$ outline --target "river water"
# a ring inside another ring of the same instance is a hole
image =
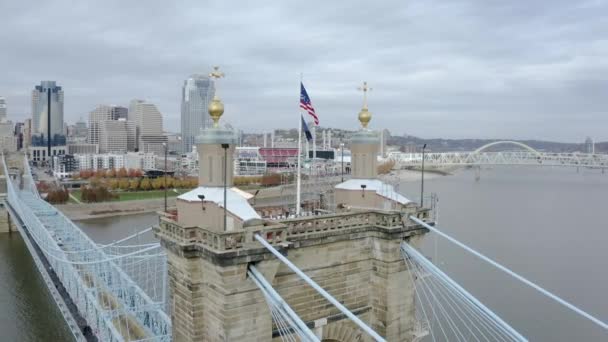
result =
[[[432,178],[425,183],[425,191],[438,193],[439,198],[439,226],[442,230],[603,320],[608,320],[608,274],[607,270],[608,244],[608,174],[602,174],[598,171],[560,168],[498,168],[482,170],[480,180],[476,182],[474,171],[462,170],[451,176]],[[435,249],[433,234],[428,234],[423,247],[424,252],[439,262],[441,268],[524,335],[535,341],[608,341],[608,335],[599,328],[462,251],[439,238]],[[0,341],[68,341],[70,336],[60,315],[47,291],[19,234],[0,234]],[[123,216],[77,222],[94,240],[104,244],[121,238],[158,222],[154,213],[141,215]],[[407,182],[400,185],[400,191],[415,200],[419,199],[420,185],[415,182]],[[151,235],[145,235],[142,240],[151,239]]]

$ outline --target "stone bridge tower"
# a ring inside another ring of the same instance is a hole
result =
[[[209,106],[209,112],[217,125],[203,131],[197,140],[199,155],[199,187],[177,198],[176,210],[162,214],[159,226],[154,229],[168,255],[173,340],[177,342],[206,341],[279,341],[278,331],[273,323],[269,309],[261,292],[247,275],[248,266],[253,264],[310,328],[324,341],[369,341],[369,337],[256,241],[253,236],[257,233],[284,253],[289,259],[338,300],[389,341],[411,341],[414,324],[414,293],[407,269],[400,252],[400,241],[415,240],[424,233],[423,229],[407,218],[410,214],[423,218],[428,214],[402,196],[398,198],[376,178],[375,167],[365,166],[365,161],[375,165],[377,139],[357,138],[376,134],[364,129],[352,140],[355,164],[356,185],[345,182],[336,187],[342,202],[341,212],[276,221],[262,219],[248,202],[250,195],[232,186],[232,151],[235,142],[233,132],[220,127],[218,123],[224,108],[217,96]],[[363,182],[368,186],[363,190],[367,198],[360,200]],[[355,144],[364,141],[360,150]],[[210,76],[219,77],[217,70]]]

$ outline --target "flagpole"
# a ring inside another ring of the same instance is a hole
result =
[[[297,178],[296,182],[297,186],[296,192],[296,216],[300,216],[301,200],[301,150],[302,144],[301,140],[302,134],[302,115],[298,121],[298,146],[297,169]],[[303,76],[301,72],[301,85]],[[300,114],[301,116],[301,110],[299,110]],[[298,107],[299,109],[299,102]]]

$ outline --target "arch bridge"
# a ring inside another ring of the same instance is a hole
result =
[[[433,152],[424,154],[424,162],[426,166],[435,167],[466,166],[475,166],[488,165],[492,166],[503,165],[548,166],[599,168],[600,169],[608,168],[608,154],[591,154],[574,152],[562,153],[544,152],[538,151],[527,145],[520,142],[512,141],[497,141],[485,145],[473,151],[465,152],[460,151],[456,152]],[[388,158],[396,161],[396,168],[406,168],[419,166],[422,162],[422,153],[408,153],[396,152],[389,154]],[[488,150],[493,146],[508,145],[516,147],[516,150],[494,152]]]

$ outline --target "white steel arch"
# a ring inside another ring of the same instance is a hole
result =
[[[479,153],[486,150],[491,147],[498,145],[514,145],[522,148],[538,155],[542,154],[538,151],[527,145],[520,142],[514,141],[510,141],[506,140],[508,141],[498,141],[490,143],[487,144],[473,151],[473,153]]]

